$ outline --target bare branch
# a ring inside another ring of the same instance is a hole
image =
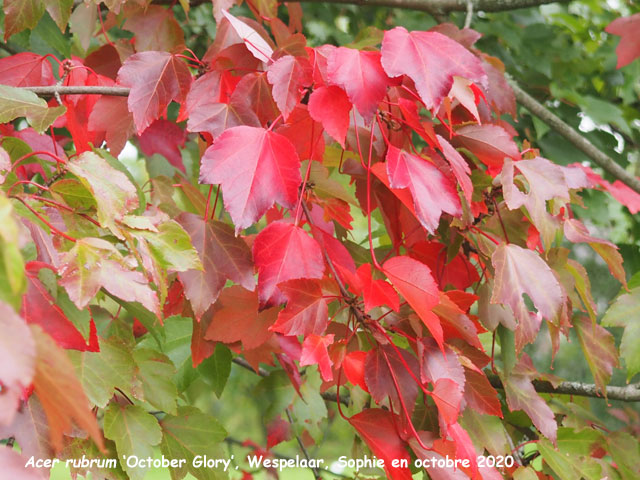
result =
[[[535,380],[532,382],[537,393],[545,393],[569,395],[597,398],[604,398],[595,385],[576,382],[562,382],[556,388],[549,381]],[[606,386],[608,400],[617,400],[625,402],[636,402],[640,401],[640,384],[631,384],[623,387],[615,386]],[[488,378],[493,387],[499,389],[504,389],[501,379],[495,375],[488,375]]]
[[[640,180],[627,172],[617,163],[613,159],[593,145],[590,141],[580,134],[569,125],[522,89],[512,78],[507,78],[515,94],[517,101],[535,115],[541,120],[546,123],[585,154],[608,173],[628,186],[640,194]]]
[[[124,87],[90,86],[39,86],[37,87],[21,87],[43,97],[51,97],[57,94],[60,95],[84,95],[88,94],[118,96],[128,96],[131,89]]]
[[[407,9],[441,14],[456,11],[467,11],[467,0],[291,0],[292,3],[322,3],[351,4],[361,6],[369,6]],[[512,10],[522,8],[532,7],[554,3],[567,3],[571,0],[474,0],[474,7],[476,11],[495,12]],[[210,3],[210,0],[191,0],[191,7],[205,3]],[[174,0],[154,0],[154,4],[172,4]]]

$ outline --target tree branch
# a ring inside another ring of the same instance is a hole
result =
[[[561,135],[590,158],[599,166],[611,175],[625,184],[640,194],[640,180],[627,172],[616,162],[610,157],[595,146],[587,139],[579,133],[539,102],[522,89],[513,79],[508,76],[506,77],[513,90],[516,98],[518,102],[541,120],[553,128]]]
[[[291,3],[323,3],[350,4],[360,6],[368,6],[407,9],[441,14],[456,11],[467,11],[468,0],[287,0]],[[495,12],[512,10],[522,8],[533,7],[553,3],[567,3],[571,0],[472,0],[473,2],[475,11]],[[191,0],[191,7],[202,4],[211,3],[210,0]],[[172,0],[154,0],[153,3],[158,4],[171,4],[176,3]]]
[[[47,97],[51,97],[57,94],[60,95],[84,95],[88,94],[118,96],[128,96],[131,89],[124,87],[90,86],[57,86],[52,86],[24,87],[19,87],[28,90],[40,96]]]
[[[549,381],[535,380],[532,382],[537,393],[561,394],[597,398],[604,398],[595,385],[576,382],[561,382],[556,388]],[[606,386],[607,400],[617,400],[625,402],[636,402],[640,401],[640,382],[622,387],[616,386]],[[487,375],[491,385],[495,388],[505,390],[500,378],[496,375]]]

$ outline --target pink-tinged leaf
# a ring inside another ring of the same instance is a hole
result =
[[[308,106],[311,117],[316,121],[320,122],[327,133],[333,138],[344,148],[345,146],[345,140],[350,121],[349,116],[352,106],[347,95],[343,89],[334,85],[330,86],[323,86],[315,89],[309,98]]]
[[[389,77],[397,77],[405,74],[414,81],[418,92],[427,109],[434,110],[439,107],[443,99],[449,92],[452,86],[454,76],[462,77],[472,81],[484,83],[487,78],[479,59],[457,42],[437,32],[409,32],[403,27],[397,27],[386,32],[382,44],[382,64]]]
[[[443,212],[456,216],[462,213],[460,201],[455,187],[448,178],[444,175],[429,161],[411,154],[392,145],[389,145],[386,160],[387,173],[391,187],[397,189],[408,188],[412,196],[416,215],[426,230],[433,234],[439,223],[440,218]]]
[[[400,425],[401,420],[395,413],[380,409],[367,409],[349,419],[349,423],[355,428],[377,458],[384,460],[384,469],[389,480],[412,480],[412,475],[409,469],[405,467],[395,467],[391,465],[394,460],[410,462],[405,443],[399,435],[396,429],[396,425]]]
[[[375,113],[379,102],[383,99],[390,82],[380,63],[380,53],[375,51],[362,51],[344,47],[339,47],[332,52],[328,60],[327,69],[328,79],[331,84],[341,87],[347,94],[349,99],[368,123]]]
[[[405,299],[423,321],[441,349],[443,349],[443,332],[438,317],[430,310],[439,303],[439,294],[437,286],[428,267],[422,263],[409,257],[399,256],[387,260],[383,266],[383,271],[397,290]]]
[[[257,31],[239,19],[230,14],[226,11],[222,10],[222,14],[229,22],[236,33],[244,42],[247,48],[255,58],[263,62],[267,63],[270,61],[273,54],[273,49],[260,35]]]
[[[190,236],[193,245],[197,251],[203,266],[203,270],[191,270],[177,273],[184,287],[185,294],[188,299],[198,320],[217,298],[228,279],[251,291],[255,290],[255,280],[253,274],[253,263],[250,249],[242,239],[235,237],[231,227],[222,222],[212,220],[204,221],[201,216],[184,212],[176,219]]]
[[[285,121],[296,105],[300,101],[302,94],[302,88],[311,85],[312,81],[312,68],[307,59],[287,55],[282,57],[268,67],[267,74],[267,78],[269,82],[273,87],[272,92],[273,97],[281,112]]]
[[[531,419],[538,430],[545,436],[555,443],[557,431],[557,424],[555,420],[554,415],[547,403],[536,391],[527,372],[528,368],[526,364],[531,362],[528,356],[525,354],[513,371],[503,382],[505,389],[507,404],[510,411],[519,410],[523,410]]]
[[[96,238],[84,238],[77,241],[72,249],[61,256],[59,272],[60,276],[59,284],[65,288],[69,297],[79,309],[84,309],[95,296],[100,288],[104,288],[113,295],[127,302],[136,301],[155,314],[160,317],[160,307],[156,292],[151,289],[147,280],[142,272],[131,270],[118,250],[110,243],[104,240]]]
[[[467,459],[470,461],[472,477],[474,478],[478,478],[478,474],[477,453],[473,445],[473,443],[468,433],[456,422],[448,426],[448,433],[455,442],[456,458]]]
[[[76,327],[67,317],[46,288],[39,280],[37,275],[39,268],[31,261],[26,267],[28,284],[27,291],[23,298],[21,314],[29,324],[38,324],[54,339],[59,346],[66,349],[73,349],[81,351],[99,351],[98,339],[95,325],[92,319],[90,325],[90,337],[88,342]]]
[[[399,298],[392,286],[383,280],[378,279],[374,280],[372,276],[372,269],[371,264],[365,263],[358,268],[357,275],[360,281],[365,304],[365,313],[376,307],[386,305],[395,311],[399,311]]]
[[[149,5],[142,9],[125,18],[126,20],[122,28],[135,34],[135,47],[137,52],[148,51],[164,51],[177,53],[181,53],[185,48],[184,33],[180,25],[173,15],[173,10],[159,5]]]
[[[473,185],[470,177],[471,171],[469,165],[459,152],[444,138],[437,134],[437,138],[441,147],[442,152],[445,158],[449,163],[455,177],[459,183],[466,199],[470,205],[473,192]]]
[[[259,312],[257,293],[246,290],[239,286],[234,285],[223,290],[215,306],[206,313],[202,320],[210,323],[204,337],[208,340],[230,343],[241,341],[246,350],[257,348],[268,340],[272,335],[269,328],[276,318],[277,313],[276,309],[269,309]],[[212,315],[211,320],[206,317]]]
[[[529,311],[522,295],[526,293],[541,316],[548,320],[552,321],[559,315],[566,300],[564,292],[549,266],[536,252],[528,250],[513,244],[502,244],[497,247],[492,256],[492,262],[495,272],[494,288],[490,303],[502,303],[510,307],[518,321],[518,325],[516,329],[516,348],[519,352],[526,344],[534,341],[540,326],[541,317]]]
[[[236,105],[243,105],[248,109],[252,110],[257,116],[261,125],[271,124],[280,113],[273,98],[271,85],[267,82],[267,76],[266,72],[257,72],[244,75],[237,85],[230,98],[229,103]]]
[[[361,386],[359,387],[368,392],[365,380],[365,364],[367,356],[367,352],[361,351],[355,351],[347,354],[344,358],[342,363],[342,367],[348,381],[355,385]]]
[[[221,94],[221,74],[215,70],[207,73],[195,80],[186,99],[186,111],[188,115],[187,129],[192,132],[208,132],[215,138],[229,128],[244,125],[255,127],[259,127],[260,123],[256,114],[244,103],[232,102],[222,103]]]
[[[315,279],[322,278],[324,270],[324,261],[320,247],[316,241],[312,238],[301,228],[289,223],[277,222],[269,225],[256,236],[253,246],[253,253],[255,265],[258,269],[258,277],[259,295],[261,304],[267,305],[283,303],[286,298],[277,286],[281,282],[297,279]]]
[[[594,379],[596,385],[606,398],[606,387],[608,384],[614,367],[618,367],[618,353],[613,335],[600,325],[594,325],[588,317],[580,316],[574,318],[572,322],[578,337],[583,353]]]
[[[192,82],[192,76],[185,62],[175,55],[165,52],[147,51],[132,55],[125,61],[118,74],[118,84],[132,88],[128,97],[128,104],[129,110],[133,115],[135,125],[138,134],[142,133],[153,121],[164,115],[168,106],[171,101],[184,102]]]
[[[332,362],[328,354],[327,347],[333,343],[334,336],[333,334],[322,336],[314,334],[310,334],[304,339],[300,361],[300,366],[317,365],[323,380],[328,382],[333,380],[332,366]]]
[[[588,243],[602,258],[607,264],[612,275],[626,287],[626,274],[623,265],[623,259],[616,245],[606,240],[596,238],[591,236],[587,228],[583,223],[576,219],[567,219],[564,223],[564,234],[566,239],[574,243]]]
[[[606,181],[605,186],[606,190],[617,200],[623,205],[627,207],[633,216],[640,211],[640,195],[618,179],[611,184]]]
[[[6,438],[13,437],[21,449],[21,453],[29,457],[34,456],[41,459],[48,458],[53,458],[54,454],[49,439],[49,429],[47,422],[45,413],[39,400],[35,395],[31,395],[21,406],[20,412],[16,414],[10,425],[3,426],[0,420],[0,438]],[[47,473],[47,479],[50,469],[45,467],[38,470]],[[7,414],[5,409],[1,412]]]
[[[498,172],[502,167],[505,157],[516,160],[520,159],[520,153],[516,144],[513,140],[508,132],[501,126],[488,124],[482,125],[473,125],[465,126],[456,130],[452,142],[454,146],[465,148],[475,155],[479,160],[489,167],[490,171]]]
[[[621,68],[627,65],[640,56],[640,12],[628,17],[617,18],[605,28],[605,32],[621,37],[620,41],[616,49],[616,53],[618,57],[617,68]]]
[[[407,125],[412,128],[415,132],[427,142],[431,148],[439,147],[435,132],[433,128],[432,122],[424,122],[419,115],[418,111],[418,107],[415,100],[410,100],[400,97],[398,99],[398,105]]]
[[[419,377],[419,366],[415,357],[405,350],[399,349],[398,351],[390,345],[382,345],[368,352],[365,362],[364,378],[367,388],[378,405],[382,403],[389,397],[396,411],[406,411],[410,416],[413,411],[418,393],[418,385],[416,381]]]
[[[460,410],[460,405],[462,398],[462,392],[459,385],[455,381],[448,378],[441,378],[436,381],[431,395],[437,407],[441,417],[445,425],[449,426],[457,422]]]
[[[287,306],[279,313],[277,322],[272,326],[271,330],[288,336],[307,335],[312,334],[321,335],[326,329],[328,322],[328,307],[323,295],[319,280],[297,279],[280,283],[279,288],[287,299]]]
[[[460,391],[464,390],[465,382],[465,377],[464,370],[455,352],[448,346],[444,346],[444,354],[433,339],[426,337],[421,339],[418,345],[418,350],[420,365],[421,378],[422,382],[430,382],[435,384],[440,379],[448,379],[452,380],[457,384]]]
[[[504,65],[500,59],[487,55],[482,55],[482,61],[483,67],[488,77],[488,86],[485,92],[486,98],[488,102],[498,114],[506,113],[510,114],[514,119],[517,115],[515,97],[513,90],[507,81],[504,74],[505,70]]]
[[[499,398],[497,393],[490,383],[486,376],[468,368],[464,369],[466,380],[464,394],[464,400],[469,408],[483,414],[498,416],[503,417]]]
[[[89,129],[96,132],[105,132],[107,144],[112,155],[118,156],[131,136],[135,133],[135,128],[133,116],[129,111],[127,100],[125,97],[106,96],[101,96],[93,107],[89,117]]]
[[[2,395],[0,395],[0,425],[8,425],[12,423],[24,390],[30,386],[35,372],[35,359],[36,355],[35,344],[30,331],[25,322],[8,304],[0,301],[0,326],[2,333],[0,337],[0,383],[2,387]]]
[[[24,52],[0,59],[0,77],[2,80],[2,84],[16,87],[53,85],[55,81],[51,64],[47,58],[43,56],[28,52]]]
[[[6,479],[7,478],[25,480],[44,480],[49,477],[48,473],[36,468],[26,466],[29,462],[30,458],[16,451],[11,447],[3,445],[0,448],[0,467]]]
[[[289,140],[279,134],[260,128],[242,126],[228,129],[214,141],[213,145],[207,149],[202,159],[200,182],[211,184],[221,184],[225,207],[236,225],[236,233],[254,223],[276,202],[287,208],[293,208],[297,199],[299,186],[302,180],[300,173],[300,161],[294,147]]]
[[[153,122],[138,138],[140,148],[145,155],[150,156],[154,154],[159,154],[167,159],[169,163],[183,172],[185,172],[185,168],[182,159],[180,147],[184,147],[186,139],[186,132],[175,123],[164,119],[160,119]]]

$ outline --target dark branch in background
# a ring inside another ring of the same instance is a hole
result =
[[[468,0],[289,0],[293,3],[324,3],[347,4],[362,6],[384,7],[415,10],[430,13],[437,13],[442,14],[455,11],[467,11]],[[522,8],[533,7],[546,4],[557,3],[567,3],[571,0],[472,0],[475,11],[495,12],[512,10]],[[191,7],[203,4],[210,4],[211,0],[190,0]],[[151,3],[170,5],[176,2],[172,0],[155,0]]]
[[[522,89],[513,79],[507,77],[510,84],[520,105],[524,106],[541,120],[553,128],[566,139],[585,154],[604,170],[614,177],[618,179],[640,194],[640,180],[630,174],[610,157],[596,147],[587,139],[579,133]]]
[[[597,388],[595,384],[586,384],[575,382],[561,382],[556,388],[549,381],[535,380],[532,382],[537,393],[559,394],[598,398],[604,398]],[[615,386],[606,386],[608,400],[617,400],[627,402],[636,402],[640,401],[640,383],[636,384],[631,384],[623,387]],[[488,375],[488,379],[493,387],[498,389],[505,390],[500,378],[495,375]]]

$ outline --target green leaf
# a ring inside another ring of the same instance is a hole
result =
[[[127,394],[132,394],[131,387],[135,371],[135,366],[128,346],[115,339],[111,338],[100,342],[100,352],[69,352],[71,359],[75,366],[76,372],[89,399],[93,404],[101,408],[105,407],[113,395],[116,387],[120,389]]]
[[[231,370],[232,356],[231,352],[228,347],[221,343],[217,343],[213,355],[201,362],[197,369],[198,373],[211,385],[216,396],[220,398],[223,392]]]
[[[157,228],[159,232],[142,231],[135,234],[146,239],[150,246],[151,253],[158,259],[160,264],[164,269],[183,272],[191,269],[202,270],[202,265],[197,252],[193,246],[190,238],[186,231],[175,221],[171,220],[160,224]]]
[[[589,456],[594,448],[594,446],[599,446],[599,444],[602,440],[603,436],[600,432],[594,429],[586,429],[578,431],[571,428],[562,427],[558,429],[558,441],[557,441],[559,449],[567,453],[585,456]]]
[[[115,224],[116,220],[121,220],[128,213],[138,208],[139,202],[135,186],[124,173],[115,169],[103,158],[92,152],[85,152],[67,164],[68,170],[79,178],[82,183],[92,194],[96,202],[98,219],[102,226],[111,229],[113,233],[120,237],[119,229]]]
[[[2,193],[0,193],[0,299],[12,305],[18,310],[21,303],[22,296],[26,290],[27,285],[24,270],[24,261],[19,246],[19,229],[14,214],[12,202]]]
[[[637,438],[624,432],[612,432],[606,435],[609,446],[609,450],[618,468],[618,471],[621,475],[623,480],[633,480],[638,478],[638,472],[640,472],[640,446]]]
[[[162,344],[162,350],[171,360],[177,370],[175,377],[176,386],[179,392],[183,392],[198,376],[197,371],[192,367],[191,350],[191,341],[193,329],[192,319],[179,316],[173,316],[165,320],[164,325],[165,340]]]
[[[44,14],[36,26],[31,32],[30,39],[30,49],[36,52],[44,55],[49,53],[58,57],[67,58],[71,56],[71,45],[56,23],[49,14]],[[42,0],[45,1],[59,1],[57,0]]]
[[[460,423],[467,431],[473,441],[474,445],[485,448],[489,453],[495,456],[509,454],[511,450],[504,426],[501,419],[496,416],[481,414],[470,408],[466,408],[463,415]]]
[[[255,398],[263,399],[260,406],[263,410],[265,423],[279,415],[290,405],[294,398],[295,394],[295,390],[284,371],[275,371],[268,376],[261,379],[255,388],[253,393]]]
[[[637,340],[640,336],[640,287],[631,290],[629,293],[619,296],[605,314],[601,324],[606,327],[624,327],[624,331],[620,345],[620,353],[626,364],[628,381],[636,374],[640,371],[640,344]]]
[[[178,468],[171,468],[171,479],[176,480],[184,478],[188,472],[200,480],[214,480],[228,478],[221,468],[214,469],[205,467],[197,468],[193,466],[193,459],[199,455],[206,456],[210,458],[226,458],[219,445],[227,435],[226,431],[214,417],[208,415],[193,407],[180,407],[176,416],[168,415],[160,422],[164,433],[161,445],[161,449],[164,455],[169,458],[187,460],[185,465]]]
[[[70,16],[74,1],[72,0],[44,0],[47,11],[63,33],[64,33]]]
[[[150,349],[144,348],[135,349],[132,355],[137,366],[136,378],[141,382],[142,386],[143,396],[136,395],[139,399],[143,400],[162,411],[173,414],[176,414],[176,406],[177,392],[176,387],[173,381],[173,377],[176,371],[175,367],[171,361],[166,355]]]
[[[574,465],[575,459],[567,454],[562,453],[557,449],[546,439],[541,439],[537,444],[539,450],[544,460],[557,476],[561,480],[574,480],[580,478],[580,473]]]
[[[59,195],[64,202],[69,206],[80,211],[87,211],[94,208],[98,208],[96,202],[91,192],[79,181],[75,179],[67,178],[58,181],[51,185],[50,189],[53,194]]]
[[[4,37],[5,41],[14,34],[26,29],[31,29],[35,27],[44,12],[44,6],[41,0],[4,0],[5,23],[4,28],[5,32]]]
[[[142,480],[147,470],[139,467],[127,467],[126,461],[122,457],[136,456],[140,458],[154,457],[154,447],[162,442],[162,431],[157,419],[142,408],[134,405],[120,405],[112,402],[107,409],[104,416],[104,435],[115,442],[121,465],[133,480]]]
[[[0,123],[7,123],[19,117],[25,117],[29,123],[38,133],[42,133],[60,116],[66,112],[66,107],[60,106],[49,108],[46,102],[35,94],[29,91],[19,88],[4,85],[0,85]]]

